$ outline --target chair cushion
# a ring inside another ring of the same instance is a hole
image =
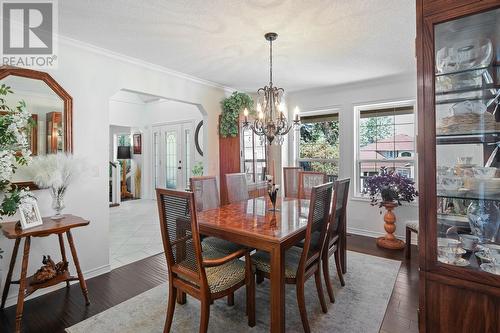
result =
[[[418,221],[410,221],[406,223],[406,227],[407,227],[413,231],[413,232],[418,233],[419,227]]]
[[[245,273],[246,269],[244,260],[235,259],[224,264],[217,266],[204,268],[205,270],[209,287],[211,293],[217,293],[228,289],[245,280]],[[204,251],[202,255],[204,259],[215,259],[224,257],[226,254],[214,251]],[[196,285],[197,283],[184,276],[180,276],[184,279]]]
[[[285,278],[295,278],[297,274],[297,270],[300,260],[302,253],[302,248],[292,247],[286,251],[285,256]],[[258,251],[253,255],[251,256],[253,264],[254,264],[256,269],[263,272],[270,273],[271,269],[270,264],[270,253],[262,251]]]
[[[202,242],[202,247],[203,251],[207,251],[208,252],[213,251],[227,255],[235,252],[243,248],[241,245],[234,243],[215,237],[205,237]]]
[[[311,235],[311,244],[318,244],[320,236],[320,232],[313,232]],[[302,248],[304,247],[305,239],[304,239],[295,245],[296,246]]]

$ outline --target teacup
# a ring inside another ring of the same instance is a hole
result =
[[[437,168],[437,172],[439,176],[453,176],[453,169],[449,167],[445,166],[440,166]]]
[[[458,157],[457,160],[458,163],[464,165],[470,165],[472,162],[473,157],[469,156],[464,156],[462,157]]]
[[[453,176],[446,176],[441,178],[441,185],[445,191],[457,191],[459,188],[463,187],[463,180],[461,177]]]
[[[500,245],[494,244],[484,244],[483,246],[485,255],[491,259],[491,262],[495,262],[499,264],[500,264]]]
[[[480,238],[476,236],[467,234],[462,234],[458,237],[460,237],[460,240],[464,249],[471,251],[473,251],[476,247],[480,240]]]
[[[493,167],[474,167],[473,170],[474,176],[477,178],[487,179],[490,178],[494,178],[496,174],[497,170],[497,168]]]
[[[459,240],[452,238],[437,237],[437,243],[438,247],[459,247],[461,244]]]
[[[455,263],[460,259],[462,255],[466,253],[466,252],[463,248],[457,247],[453,247],[441,246],[443,247],[438,247],[438,253],[439,257],[445,258],[448,263]]]

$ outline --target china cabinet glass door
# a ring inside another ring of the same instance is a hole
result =
[[[471,270],[475,270],[500,275],[500,112],[499,108],[500,88],[500,8],[436,25],[434,30],[435,44],[435,104],[436,138],[437,243],[437,259],[440,264],[458,266]]]

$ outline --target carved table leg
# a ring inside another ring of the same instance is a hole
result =
[[[25,238],[23,256],[22,263],[21,274],[19,282],[19,288],[17,304],[16,313],[16,327],[15,332],[20,333],[21,331],[22,315],[23,317],[24,300],[26,288],[26,279],[28,264],[31,238],[29,236]]]
[[[67,261],[63,236],[62,234],[58,234],[59,243],[60,247],[61,254],[63,263],[66,263]],[[69,287],[70,285],[69,281],[66,281],[66,286]]]
[[[86,302],[86,306],[90,304],[90,300],[89,300],[87,287],[82,273],[81,270],[78,258],[72,235],[70,230],[69,229],[66,233],[68,240],[70,248],[74,262],[77,272],[81,289]]]
[[[12,254],[7,277],[2,296],[1,304],[0,309],[4,309],[5,304],[8,294],[10,287],[14,267],[17,256],[18,250],[20,244],[21,238],[16,238],[15,243]]]

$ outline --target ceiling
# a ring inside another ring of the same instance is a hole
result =
[[[415,23],[415,0],[180,0],[59,0],[59,31],[62,35],[220,84],[245,91],[254,91],[268,82],[268,44],[262,36],[272,30],[280,35],[274,45],[274,83],[290,91],[342,84],[370,79],[414,73],[416,65],[414,55]]]

